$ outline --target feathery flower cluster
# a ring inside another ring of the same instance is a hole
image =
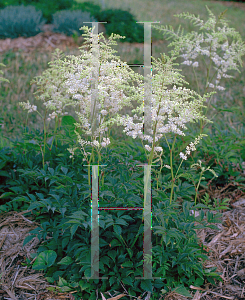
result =
[[[201,140],[203,136],[208,136],[205,134],[201,134],[196,138],[195,139],[194,143],[192,142],[186,147],[186,151],[184,155],[181,151],[180,153],[180,157],[184,160],[187,160],[187,155],[190,155],[191,151],[195,151],[196,150],[195,145],[196,145],[200,142],[200,138]]]
[[[50,68],[44,71],[42,76],[38,76],[30,82],[32,84],[36,83],[39,87],[39,90],[33,94],[43,93],[35,98],[44,102],[43,104],[47,110],[54,110],[49,115],[47,119],[49,121],[59,115],[63,116],[68,114],[68,112],[64,112],[65,106],[75,106],[76,102],[72,99],[70,97],[66,90],[62,86],[64,79],[64,74],[61,70],[61,59],[63,55],[60,49],[57,48],[53,54],[53,61],[49,62]]]
[[[29,102],[29,100],[26,102],[19,102],[19,105],[23,107],[23,109],[29,110],[28,111],[28,113],[32,112],[37,110],[37,106],[33,105],[32,106]]]
[[[215,15],[206,7],[210,17],[206,23],[197,16],[187,13],[181,13],[174,16],[187,19],[194,21],[196,26],[200,27],[200,30],[207,30],[210,32],[205,32],[206,36],[205,38],[203,33],[191,32],[183,36],[183,28],[180,34],[180,25],[177,34],[174,31],[172,26],[161,27],[153,26],[152,27],[163,31],[175,40],[169,44],[169,48],[174,45],[175,49],[171,51],[173,55],[178,55],[184,58],[184,64],[195,67],[198,67],[198,62],[192,62],[200,55],[204,55],[210,58],[214,64],[214,68],[217,72],[217,77],[214,84],[210,82],[207,83],[207,87],[215,88],[219,90],[225,90],[225,88],[219,85],[220,80],[222,77],[227,78],[232,78],[234,77],[226,74],[227,70],[236,70],[240,72],[237,66],[238,61],[242,67],[241,55],[242,57],[245,53],[245,46],[239,33],[232,28],[229,28],[226,20],[224,20],[224,12],[220,14],[217,21]],[[238,41],[229,44],[228,37],[233,37]],[[217,55],[216,51],[220,48],[224,52]],[[215,28],[219,23],[223,25],[223,28],[219,27]],[[201,47],[200,43],[205,43],[206,47]],[[179,52],[186,52],[185,54],[179,55]]]
[[[89,29],[85,26],[81,28],[85,31],[86,39],[91,48],[89,51],[80,50],[82,53],[80,57],[69,55],[70,61],[64,61],[62,69],[64,74],[63,79],[65,79],[61,86],[73,99],[77,100],[80,110],[76,112],[80,122],[75,124],[77,127],[81,128],[85,136],[91,136],[92,143],[86,141],[86,145],[90,145],[98,150],[102,147],[106,147],[110,142],[109,138],[102,138],[104,134],[115,121],[111,116],[116,114],[123,108],[127,106],[132,106],[131,101],[140,99],[142,93],[140,88],[135,88],[135,86],[130,86],[130,82],[135,82],[139,85],[143,85],[143,76],[133,72],[127,64],[122,62],[118,57],[112,54],[115,51],[108,46],[115,44],[114,38],[121,38],[121,35],[111,35],[106,43],[103,33],[100,33],[98,39],[100,42],[98,46],[93,44],[94,39],[93,28]],[[91,117],[91,109],[92,97],[95,91],[92,85],[92,79],[95,79],[95,74],[99,77],[95,84],[98,92],[94,107],[98,114]],[[93,133],[91,121],[96,122],[96,127]],[[94,51],[98,51],[100,55],[94,56]],[[79,140],[81,145],[81,140],[85,146],[85,141],[80,138]],[[80,48],[87,48],[86,44]],[[68,71],[64,71],[66,67],[69,67]],[[97,136],[100,139],[97,141]]]
[[[74,151],[78,148],[76,147],[74,148],[67,148],[67,150],[72,154],[68,157],[70,158],[73,158],[74,154]]]
[[[211,122],[200,114],[200,107],[203,106],[203,102],[209,94],[203,96],[203,98],[195,92],[185,88],[179,87],[177,89],[176,85],[182,85],[182,82],[188,83],[181,78],[181,74],[177,72],[177,69],[173,69],[173,65],[172,61],[175,57],[170,58],[164,54],[165,58],[164,64],[161,58],[157,60],[153,57],[153,70],[157,72],[152,77],[152,86],[153,94],[151,100],[152,107],[151,112],[152,116],[151,119],[153,123],[151,128],[150,135],[143,134],[142,130],[143,128],[142,116],[137,117],[137,113],[133,117],[127,116],[123,116],[117,115],[117,123],[125,127],[123,131],[129,136],[134,138],[138,137],[143,140],[147,140],[151,145],[145,145],[146,150],[150,152],[153,150],[154,154],[164,150],[160,147],[156,147],[156,143],[166,134],[172,132],[183,136],[185,135],[181,128],[186,129],[185,123],[195,121],[198,119],[206,119],[206,121]],[[138,112],[142,115],[144,108],[144,104],[132,111],[133,112]],[[172,89],[167,88],[168,85],[174,85]],[[142,122],[134,123],[137,119]]]

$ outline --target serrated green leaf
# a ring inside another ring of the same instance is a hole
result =
[[[129,271],[126,271],[125,275],[126,273],[126,277],[127,276],[131,274],[135,274],[135,272],[131,270],[127,270]]]
[[[57,255],[55,251],[51,250],[47,250],[45,251],[40,253],[37,257],[32,267],[32,269],[37,270],[44,270],[48,267],[52,266],[54,263],[57,257]]]
[[[73,234],[74,235],[76,231],[79,226],[79,224],[74,224],[76,225],[72,225],[70,229],[71,234],[71,238],[73,238]]]
[[[40,198],[39,199],[43,200],[44,199],[44,195],[41,193],[37,193],[36,191],[36,195]],[[29,195],[30,197],[32,196],[30,195]],[[35,200],[34,198],[33,202]]]
[[[112,248],[117,246],[121,246],[121,244],[117,239],[113,239],[110,243],[110,247]]]
[[[180,286],[176,288],[172,291],[174,291],[176,293],[186,297],[191,297],[192,299],[192,296],[184,286]]]
[[[122,266],[125,267],[133,267],[133,263],[131,261],[127,261],[123,263]]]
[[[48,169],[51,175],[53,176],[54,174],[54,169],[49,167],[48,168]]]
[[[1,198],[5,198],[11,195],[14,195],[14,193],[10,192],[7,192],[3,193],[0,197]],[[0,175],[1,177],[1,173]]]
[[[35,237],[37,236],[34,235],[30,235],[28,236],[24,239],[23,246],[23,247]]]
[[[89,288],[91,286],[89,282],[86,281],[86,279],[83,279],[79,281],[79,285],[81,288],[81,290],[85,290]]]
[[[73,261],[73,259],[71,257],[67,256],[63,258],[63,260],[62,258],[60,262],[58,262],[58,264],[65,265],[70,265]]]
[[[8,188],[16,193],[16,194],[20,192],[21,194],[23,191],[22,187],[14,186],[16,187],[10,187]]]
[[[115,224],[119,225],[123,225],[128,226],[128,224],[125,220],[120,218],[121,219],[117,219],[115,222]]]
[[[29,207],[28,206],[28,210],[32,210],[36,208],[46,207],[45,206],[43,203],[39,202],[34,202],[36,203],[31,203]]]
[[[115,276],[111,276],[109,279],[110,286],[112,286],[116,281],[116,277]]]
[[[68,171],[68,168],[66,168],[62,166],[61,167],[62,172],[66,175]]]
[[[62,249],[64,249],[67,245],[69,242],[70,238],[68,237],[66,237],[62,239]]]
[[[129,252],[130,259],[132,259],[133,255],[133,250],[131,248],[127,248],[128,254]]]
[[[132,287],[133,287],[133,281],[131,277],[125,277],[127,278],[123,278],[122,281],[123,283],[128,285]]]
[[[114,250],[109,250],[111,251],[108,251],[107,255],[111,258],[112,258],[115,263],[115,258],[117,254],[118,253]]]
[[[90,267],[86,269],[84,273],[84,277],[91,277],[91,268]]]
[[[100,197],[103,197],[105,195],[106,196],[110,196],[114,198],[115,198],[114,192],[113,194],[111,191],[103,191],[100,193]]]
[[[59,276],[58,286],[60,287],[67,286],[68,283],[67,282],[64,278],[60,277]]]
[[[110,261],[111,259],[107,256],[102,256],[104,257],[100,258],[100,262],[101,261],[110,268]]]
[[[118,225],[114,225],[113,228],[115,233],[120,236],[121,235],[122,231],[121,227]]]
[[[142,290],[151,292],[152,294],[152,284],[150,279],[143,279],[141,282],[140,287],[141,285]]]
[[[61,286],[63,287],[59,287],[59,291],[65,293],[63,292],[68,292],[72,290],[73,289],[67,286]]]

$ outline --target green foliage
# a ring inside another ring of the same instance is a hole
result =
[[[7,7],[5,6],[15,5],[19,5],[24,4],[23,1],[19,0],[0,0],[0,7],[1,9]]]
[[[134,279],[143,276],[143,237],[144,227],[142,221],[142,212],[135,210],[101,210],[99,216],[100,272],[109,277],[109,281],[101,280],[87,280],[80,277],[89,277],[91,272],[91,191],[87,181],[87,169],[82,162],[82,157],[76,156],[72,165],[67,148],[71,144],[61,145],[62,136],[67,138],[68,133],[74,130],[74,119],[69,116],[63,116],[61,130],[58,136],[58,146],[48,150],[47,160],[49,164],[42,168],[42,159],[38,144],[42,133],[26,133],[24,141],[13,142],[14,149],[2,148],[0,154],[1,171],[0,175],[5,181],[0,185],[1,199],[6,203],[0,206],[1,211],[8,211],[13,209],[17,211],[30,210],[35,217],[40,226],[31,231],[29,236],[25,240],[23,245],[27,244],[36,236],[44,241],[39,247],[35,255],[36,259],[31,268],[44,271],[49,282],[57,282],[59,291],[66,291],[77,290],[77,296],[86,299],[91,299],[96,287],[102,292],[119,290],[123,284],[132,296],[147,290],[159,296],[162,290],[168,291],[175,288],[178,293],[185,295],[189,294],[188,289],[190,285],[201,286],[207,281],[221,280],[214,270],[205,269],[202,264],[207,258],[206,252],[198,241],[195,230],[207,227],[216,228],[214,224],[220,222],[220,214],[209,212],[205,204],[194,206],[194,203],[186,200],[182,204],[177,201],[169,201],[170,192],[167,188],[154,191],[156,181],[153,181],[152,210],[152,226],[153,230],[152,241],[152,256],[153,276],[163,278],[154,281]],[[144,191],[143,180],[143,168],[135,166],[144,160],[144,153],[139,142],[130,140],[121,142],[112,138],[112,149],[103,149],[104,165],[104,184],[100,186],[99,196],[100,200],[99,207],[142,207],[142,196]],[[189,213],[191,209],[199,212],[198,216]],[[166,185],[170,183],[170,178],[165,175]],[[183,190],[184,197],[188,194],[188,190]],[[100,181],[103,174],[99,174]]]
[[[212,135],[201,141],[200,154],[201,157],[204,157],[205,161],[209,157],[209,165],[219,176],[212,181],[217,186],[223,186],[229,183],[230,176],[238,177],[236,179],[236,181],[243,180],[241,177],[239,179],[239,172],[232,169],[232,163],[236,164],[241,162],[245,157],[240,157],[239,159],[238,153],[242,151],[244,147],[241,143],[241,139],[244,133],[238,133],[235,129],[231,128],[223,130],[219,124],[214,124],[214,128],[212,130]],[[207,174],[207,179],[210,180],[212,176],[211,174]],[[215,136],[215,144],[213,138],[213,136]]]
[[[30,37],[36,35],[41,32],[41,27],[45,24],[45,20],[43,20],[41,11],[37,11],[35,7],[29,5],[27,6],[22,5],[20,6],[9,6],[5,8],[0,11],[0,38],[16,38],[20,36]]]
[[[43,14],[43,16],[47,19],[47,23],[51,23],[52,21],[52,15],[56,12],[62,10],[66,10],[71,8],[74,2],[73,0],[51,0],[53,1],[46,0],[42,0],[35,3],[34,1],[32,5],[35,5],[37,8],[42,10]]]
[[[54,26],[53,31],[56,32],[63,33],[69,36],[73,35],[74,34],[80,35],[84,32],[82,30],[78,30],[85,24],[82,22],[94,22],[98,21],[95,18],[91,17],[89,13],[87,12],[83,12],[80,10],[73,11],[71,10],[62,10],[64,11],[59,11],[54,14],[52,24],[54,24]],[[86,24],[88,27],[92,27],[90,23]]]
[[[208,206],[208,208],[212,210],[212,209],[217,210],[225,210],[229,209],[228,205],[226,204],[231,200],[228,198],[226,198],[222,200],[216,199],[214,199],[214,209],[213,206],[210,204],[211,200],[210,198],[209,200],[209,196],[206,192],[204,197],[201,201],[207,206]]]
[[[35,270],[44,270],[53,265],[57,256],[57,255],[54,251],[50,250],[48,250],[40,253],[37,257],[32,267]]]
[[[91,16],[93,16],[96,20],[101,11],[101,7],[99,5],[95,5],[94,3],[89,2],[85,2],[81,3],[75,2],[71,8],[71,10],[81,10],[87,12],[89,12]]]
[[[122,42],[124,41],[132,43],[136,42],[139,43],[143,43],[144,41],[144,28],[142,24],[136,23],[137,19],[136,21],[134,17],[130,12],[124,10],[118,9],[109,9],[93,15],[101,22],[108,22],[104,24],[105,26],[107,35],[111,35],[111,33],[119,34],[126,37]]]
[[[0,82],[3,81],[10,83],[8,82],[10,81],[2,77],[0,77]],[[4,64],[0,63],[0,66],[6,67]],[[4,73],[1,69],[0,72],[1,74],[5,74]]]

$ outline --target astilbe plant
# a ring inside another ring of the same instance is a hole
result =
[[[88,32],[84,34],[86,40],[85,45],[79,48],[87,48],[87,44],[91,44],[91,49],[88,51],[81,50],[82,54],[81,57],[68,56],[72,61],[65,62],[62,71],[67,79],[64,83],[67,92],[74,99],[78,100],[80,110],[75,112],[79,118],[79,123],[74,124],[81,129],[85,137],[86,135],[86,140],[82,139],[81,135],[76,131],[78,141],[85,156],[89,165],[94,157],[94,149],[96,149],[98,156],[98,164],[101,159],[100,151],[110,143],[110,138],[106,134],[115,121],[113,117],[124,108],[132,105],[131,101],[142,99],[142,95],[143,91],[142,86],[142,76],[132,71],[127,64],[121,61],[118,57],[112,54],[117,50],[111,49],[110,45],[116,45],[115,38],[124,38],[119,35],[113,34],[109,37],[107,42],[101,32],[98,37],[91,32],[87,26],[81,28]],[[98,97],[95,101],[95,111],[98,110],[98,116],[91,115],[91,99],[92,95],[91,76],[96,68],[96,64],[99,65],[98,72]],[[84,145],[92,145],[92,153],[85,151]],[[72,158],[76,148],[68,148]],[[94,51],[100,49],[97,61],[94,55]],[[92,122],[97,122],[98,125],[94,131],[92,129]],[[99,47],[93,42],[98,38],[99,42]],[[140,87],[130,86],[130,83],[136,84]],[[65,71],[67,66],[73,70]],[[90,136],[91,141],[87,140]]]
[[[59,66],[61,58],[64,56],[60,50],[56,49],[53,55],[53,61],[49,62],[50,68],[44,71],[42,76],[36,76],[37,79],[33,79],[30,84],[36,84],[40,88],[33,94],[41,93],[41,95],[37,95],[36,98],[37,100],[41,100],[46,108],[45,111],[44,116],[38,111],[36,106],[29,103],[29,99],[27,102],[19,102],[19,105],[30,113],[31,112],[36,111],[43,120],[44,124],[44,137],[43,150],[40,144],[40,148],[42,152],[43,162],[43,167],[44,169],[46,147],[47,143],[47,134],[49,127],[51,119],[55,119],[55,129],[54,136],[56,136],[58,125],[62,124],[61,123],[61,116],[67,115],[69,113],[64,111],[65,107],[70,106],[70,105],[75,106],[76,104],[74,100],[69,98],[69,96],[66,92],[61,86],[62,81],[64,81],[63,76],[59,71]],[[51,148],[55,139],[52,140]],[[47,114],[51,109],[52,113]]]
[[[1,77],[0,76],[0,81],[4,81],[9,83],[9,80],[5,78]],[[2,63],[0,63],[0,66],[5,67],[7,66]],[[1,74],[5,74],[4,73],[1,69],[0,72]]]
[[[132,106],[131,101],[142,99],[143,95],[143,77],[130,69],[128,65],[120,60],[117,56],[113,55],[116,50],[111,49],[110,45],[116,45],[115,38],[125,38],[112,33],[107,42],[101,32],[98,37],[93,34],[93,30],[85,26],[80,28],[85,31],[85,45],[79,48],[82,54],[79,58],[73,55],[68,55],[69,60],[62,61],[63,55],[58,48],[54,55],[54,61],[49,63],[53,67],[44,72],[42,76],[38,76],[39,80],[34,80],[30,83],[35,83],[41,87],[36,93],[40,92],[43,94],[36,98],[43,101],[46,108],[44,119],[44,135],[43,168],[44,164],[46,137],[48,126],[46,128],[46,122],[56,117],[55,130],[55,135],[57,131],[58,122],[61,122],[60,116],[64,116],[68,112],[64,112],[64,108],[69,105],[75,106],[79,105],[79,111],[76,112],[79,118],[79,123],[74,123],[86,135],[86,140],[82,139],[79,132],[76,129],[77,139],[89,165],[94,158],[94,148],[96,149],[100,162],[101,160],[100,151],[110,143],[110,138],[104,135],[115,122],[113,116],[125,107]],[[98,116],[91,116],[91,106],[92,88],[91,78],[96,70],[96,64],[99,65],[98,76],[98,98],[95,103],[96,108],[99,112]],[[29,112],[36,109],[35,105],[32,107],[29,102],[25,103],[18,103]],[[98,61],[94,55],[94,51],[98,51],[98,46],[94,43],[97,38],[99,41],[99,50]],[[93,122],[97,122],[98,127],[93,133],[91,126],[91,117]],[[67,149],[71,154],[70,158],[72,158],[77,147]],[[92,145],[92,153],[85,150],[84,145]],[[86,48],[92,43],[90,51],[81,50]],[[47,117],[47,110],[53,110],[53,112]],[[88,166],[88,171],[90,175],[90,169]],[[87,140],[90,136],[91,141]],[[129,85],[133,82],[133,86]]]
[[[173,65],[177,64],[172,62],[176,57],[169,58],[167,55],[162,55],[162,59],[157,60],[153,58],[153,71],[157,71],[152,77],[152,88],[153,92],[152,99],[152,123],[151,135],[147,135],[142,132],[143,126],[143,117],[141,116],[144,110],[144,102],[138,107],[131,112],[140,114],[138,117],[135,113],[133,117],[118,114],[115,118],[118,125],[124,125],[126,134],[134,138],[139,137],[141,141],[145,140],[149,143],[145,145],[142,144],[149,154],[148,157],[148,165],[152,164],[154,158],[157,157],[159,158],[153,162],[161,161],[161,169],[162,167],[162,162],[161,157],[163,153],[163,148],[158,146],[160,139],[164,137],[168,145],[170,152],[170,166],[166,165],[167,168],[171,169],[172,181],[170,204],[172,199],[174,184],[178,172],[178,170],[174,177],[173,170],[173,166],[172,155],[177,134],[178,135],[186,136],[180,128],[186,129],[185,123],[194,122],[200,119],[204,119],[208,122],[212,122],[205,117],[201,115],[200,110],[206,98],[210,96],[211,93],[207,94],[202,97],[195,92],[185,88],[180,87],[176,88],[176,85],[183,85],[182,82],[189,84],[182,79],[183,75],[180,74],[177,69],[173,69]],[[199,140],[206,134],[200,134],[195,140],[195,141],[186,147],[186,153],[179,152],[182,159],[180,167],[183,161],[187,159],[187,155],[196,150],[195,146],[199,143]],[[174,133],[175,137],[171,149],[166,136],[169,133]],[[134,124],[134,120],[141,121]],[[160,155],[156,154],[161,151]]]
[[[2,81],[3,82],[4,81],[9,83],[9,80],[5,78],[1,77],[0,78],[0,83]],[[7,67],[2,63],[0,63],[1,68],[2,67]],[[1,69],[0,72],[1,74],[5,74],[4,73]],[[0,117],[0,121],[3,121],[3,118]],[[2,127],[1,125],[0,131],[1,131]]]
[[[240,73],[237,62],[239,62],[242,68],[242,62],[241,58],[245,53],[245,45],[239,33],[233,28],[228,28],[228,22],[230,21],[223,19],[227,9],[218,16],[218,20],[206,5],[210,18],[205,22],[199,18],[201,17],[187,13],[183,13],[175,15],[174,16],[191,20],[196,26],[200,27],[200,31],[205,31],[201,33],[193,31],[184,35],[183,30],[180,32],[181,25],[180,25],[176,34],[172,26],[163,26],[159,27],[154,25],[151,27],[163,31],[164,34],[169,35],[168,39],[172,38],[175,40],[167,46],[169,47],[174,46],[174,50],[170,50],[173,56],[179,56],[184,58],[183,64],[192,67],[195,77],[199,95],[200,93],[200,89],[195,70],[199,65],[197,58],[201,57],[207,71],[206,79],[206,83],[204,87],[204,95],[210,87],[213,91],[218,90],[225,90],[225,88],[219,84],[222,78],[232,78],[234,77],[226,74],[228,70],[236,70]],[[205,117],[209,109],[210,105],[219,111],[223,110],[213,106],[211,102],[213,94],[211,94],[205,114]],[[205,126],[202,118],[200,121],[200,133],[202,133]],[[208,56],[209,60],[206,64],[204,56]],[[212,66],[214,68],[215,72],[210,71]],[[231,43],[228,38],[233,38]],[[202,43],[206,46],[201,46]],[[218,49],[221,52],[218,54]],[[181,55],[178,53],[185,53]]]

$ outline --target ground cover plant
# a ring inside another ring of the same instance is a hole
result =
[[[41,92],[39,98],[46,107],[45,114],[40,113],[36,105],[21,101],[22,107],[27,109],[29,113],[37,111],[44,124],[44,131],[31,132],[30,126],[25,128],[24,139],[12,142],[12,147],[1,147],[1,188],[3,204],[1,210],[31,210],[40,225],[25,242],[29,242],[36,234],[44,241],[38,250],[33,268],[46,271],[48,281],[57,283],[61,291],[79,290],[76,296],[88,299],[97,297],[97,292],[120,290],[124,284],[131,298],[145,291],[153,291],[153,299],[159,299],[161,293],[174,289],[181,294],[189,296],[188,289],[189,285],[200,286],[207,282],[216,283],[222,278],[212,269],[206,269],[203,265],[207,252],[198,242],[194,229],[211,226],[220,221],[220,215],[216,211],[227,209],[227,199],[213,199],[211,206],[204,205],[208,201],[198,195],[199,187],[207,188],[209,184],[224,185],[232,175],[242,185],[244,180],[237,171],[232,170],[231,163],[240,163],[245,160],[245,154],[242,145],[244,130],[242,121],[239,128],[224,129],[221,123],[215,122],[207,128],[208,119],[201,112],[207,98],[215,110],[215,117],[230,108],[222,108],[211,102],[212,90],[207,94],[206,87],[221,91],[219,83],[208,79],[212,67],[216,68],[220,57],[214,56],[213,65],[211,60],[203,86],[204,93],[195,92],[193,87],[199,85],[196,79],[191,89],[181,88],[183,84],[189,84],[182,77],[178,70],[173,68],[178,48],[170,57],[164,54],[153,62],[154,108],[152,118],[154,122],[153,139],[142,132],[142,123],[135,124],[136,117],[142,122],[142,98],[143,78],[131,72],[129,68],[122,70],[107,64],[108,59],[117,60],[101,41],[100,45],[104,51],[101,60],[105,65],[101,70],[99,83],[100,91],[99,106],[100,114],[98,133],[90,131],[90,88],[87,77],[91,72],[91,54],[85,52],[82,58],[69,57],[70,63],[62,61],[61,53],[57,51],[50,68],[43,75],[55,80],[40,79],[35,81]],[[89,168],[85,164],[106,164],[99,176],[100,187],[99,196],[101,207],[141,207],[144,199],[144,171],[136,165],[144,163],[161,165],[152,169],[153,274],[165,280],[136,280],[135,276],[143,276],[143,224],[141,211],[100,211],[100,272],[109,276],[109,280],[83,280],[82,276],[90,276],[90,237],[91,227],[90,212],[91,192]],[[224,48],[223,65],[234,65],[244,53],[244,45],[236,32],[227,29],[238,42],[226,44],[232,56],[228,57],[228,49]],[[122,116],[117,112],[124,99],[129,99],[130,91],[134,91],[136,111],[129,110],[134,116]],[[63,111],[69,105],[80,104],[79,111],[85,109],[78,119]],[[215,18],[209,10],[209,19],[204,28],[219,36],[215,42],[222,42],[221,35],[212,30]],[[198,63],[189,60],[187,55],[198,56],[189,49],[184,57],[193,68],[195,80]],[[120,74],[122,81],[112,87],[106,83],[116,75]],[[174,34],[179,43],[184,41],[191,46],[191,35],[184,39]],[[108,96],[114,99],[115,107],[111,107],[106,101]],[[131,86],[122,80],[133,78],[137,81]],[[189,129],[188,135],[183,134],[175,123],[183,129]],[[191,119],[202,122],[193,125],[187,124]],[[161,102],[161,90],[165,92],[165,102]],[[51,120],[55,120],[53,132],[49,127]],[[79,89],[79,79],[83,79],[83,88]],[[164,125],[164,113],[170,123]],[[217,77],[228,74],[216,72]],[[219,20],[225,25],[222,13]],[[196,216],[194,210],[198,210],[200,214]],[[135,265],[134,256],[139,261]],[[186,47],[182,42],[182,51]],[[208,48],[214,52],[217,48]],[[159,110],[161,106],[167,111]],[[143,140],[149,141],[144,145]]]

